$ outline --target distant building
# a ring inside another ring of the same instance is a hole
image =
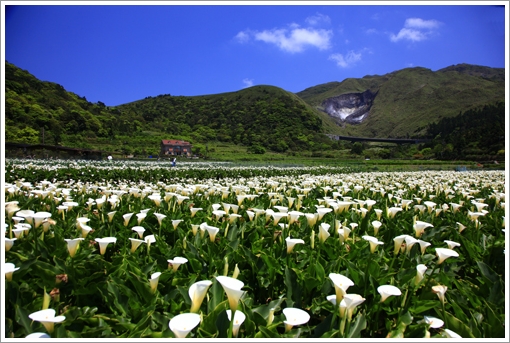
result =
[[[161,155],[174,156],[185,156],[192,157],[192,146],[190,142],[179,140],[161,140]]]

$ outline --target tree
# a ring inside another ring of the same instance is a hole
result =
[[[352,145],[351,149],[351,153],[355,154],[360,155],[363,153],[364,147],[362,143],[360,142],[354,142]]]

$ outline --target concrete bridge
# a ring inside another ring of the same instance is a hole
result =
[[[362,142],[366,141],[383,143],[406,144],[416,144],[425,143],[430,141],[430,139],[410,139],[388,138],[371,138],[361,137],[343,136],[337,135],[327,134],[331,139],[336,140],[344,140],[354,142]]]

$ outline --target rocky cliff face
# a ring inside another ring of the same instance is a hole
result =
[[[321,104],[322,110],[335,119],[339,123],[359,124],[367,118],[374,99],[377,93],[372,93],[369,89],[362,93],[349,93],[325,99]]]

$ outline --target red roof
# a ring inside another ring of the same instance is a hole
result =
[[[180,140],[162,140],[162,144],[165,145],[192,145],[189,142]]]

